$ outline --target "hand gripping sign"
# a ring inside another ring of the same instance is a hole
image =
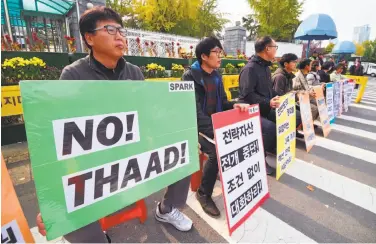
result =
[[[295,94],[290,93],[280,97],[280,107],[276,109],[277,143],[277,166],[276,179],[278,180],[291,164],[295,162],[296,134],[296,113],[295,98]]]
[[[247,112],[241,112],[236,109],[214,114],[212,116],[220,175],[221,175],[222,189],[225,205],[228,227],[230,234],[238,228],[269,196],[266,173],[266,170],[259,109],[258,105],[252,105]]]
[[[190,175],[199,169],[198,159],[196,109],[193,82],[176,82],[104,81],[21,81],[21,90],[28,142],[32,166],[40,209],[47,231],[47,239],[52,239],[73,231],[121,209],[177,181]]]
[[[1,173],[1,243],[34,243],[34,240],[17,197],[11,179],[4,161],[3,157],[2,155],[1,162],[2,166]]]

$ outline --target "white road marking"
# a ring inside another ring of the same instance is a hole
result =
[[[356,117],[345,115],[341,115],[340,119],[349,120],[347,121],[352,121],[360,123],[367,125],[369,125],[376,126],[376,121],[369,120]]]
[[[332,124],[331,126],[334,130],[357,136],[358,136],[369,139],[374,140],[376,140],[376,133],[374,133],[367,131],[359,129],[357,129],[341,125],[337,124]]]

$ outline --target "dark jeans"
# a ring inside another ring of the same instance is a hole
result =
[[[275,109],[271,109],[269,113],[266,118],[271,121],[275,123],[276,123],[276,111]],[[299,126],[302,122],[300,111],[299,112],[297,105],[296,107],[296,127],[298,128]]]
[[[207,196],[211,196],[213,192],[214,187],[219,169],[215,145],[205,139],[201,136],[199,136],[199,142],[201,146],[201,151],[207,154],[209,158],[208,159],[203,168],[203,173],[200,187],[199,188],[199,192]],[[261,120],[261,124],[264,150],[270,152],[275,153],[276,149],[276,124],[260,116]]]

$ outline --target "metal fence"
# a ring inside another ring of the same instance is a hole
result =
[[[1,25],[2,44],[2,50],[25,51],[57,52],[67,52],[67,43],[64,37],[64,33],[66,33],[65,19],[61,18],[52,18],[37,16],[26,16],[22,17],[18,15],[9,15],[9,25],[5,23]],[[8,30],[10,26],[11,31]]]

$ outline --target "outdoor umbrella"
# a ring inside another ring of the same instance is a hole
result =
[[[337,33],[336,26],[333,20],[329,15],[323,14],[313,14],[308,17],[301,23],[296,32],[294,36],[295,39],[304,40],[308,40],[308,45],[306,55],[308,58],[310,42],[312,40],[326,40],[333,39],[337,38]]]

